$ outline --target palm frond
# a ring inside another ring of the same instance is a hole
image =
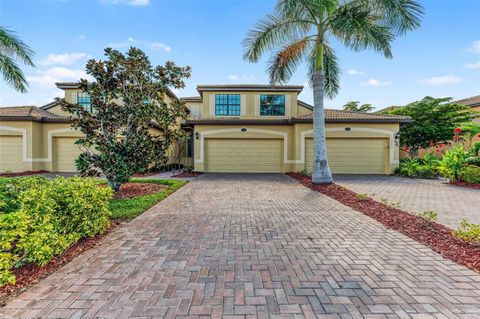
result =
[[[283,45],[291,39],[301,38],[308,34],[314,22],[297,15],[298,16],[293,15],[287,16],[279,14],[277,15],[267,15],[265,19],[261,20],[255,25],[253,29],[248,32],[243,42],[244,50],[244,59],[253,62],[257,62],[264,53]]]
[[[27,45],[17,36],[11,31],[0,26],[0,52],[4,55],[8,55],[13,58],[17,58],[25,64],[30,66],[34,66],[32,59],[34,52],[31,48]]]
[[[0,73],[2,73],[4,80],[17,91],[24,93],[27,91],[28,84],[21,70],[11,57],[5,56],[7,55],[0,54]]]
[[[325,89],[325,94],[328,98],[332,98],[336,96],[340,89],[340,78],[341,72],[339,64],[339,60],[334,51],[326,42],[324,45],[324,56],[323,61],[324,65]],[[309,83],[311,87],[313,82],[313,78],[316,68],[316,51],[313,47],[309,54],[308,69]]]
[[[302,39],[293,41],[293,42],[285,46],[280,50],[274,54],[269,62],[268,70],[270,75],[270,79],[271,83],[283,83],[289,80],[293,73],[295,71],[299,64],[305,56],[306,50],[308,47],[309,38],[302,38]]]
[[[414,0],[360,0],[368,3],[370,7],[383,15],[383,24],[391,29],[394,34],[398,35],[402,35],[409,31],[415,30],[420,27],[422,18],[424,14],[424,9],[421,4]]]
[[[368,49],[372,49],[378,52],[382,52],[386,58],[392,58],[391,46],[394,36],[388,27],[382,24],[381,17],[377,15],[368,7],[361,4],[360,2],[354,1],[338,7],[337,9],[328,20],[328,25],[333,34],[348,47],[355,51],[360,51]]]

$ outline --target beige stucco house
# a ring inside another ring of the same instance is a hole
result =
[[[183,98],[190,111],[190,118],[181,124],[182,128],[191,132],[189,141],[177,148],[177,153],[172,157],[185,164],[192,165],[197,172],[283,172],[311,170],[313,156],[312,123],[312,106],[299,100],[298,95],[303,90],[303,86],[239,85],[202,85],[197,87],[200,96]],[[69,118],[55,102],[41,107],[22,107],[0,108],[0,171],[46,170],[56,172],[75,172],[75,160],[80,152],[74,141],[82,134],[71,129]],[[399,162],[398,134],[401,124],[410,121],[409,117],[333,110],[326,110],[327,153],[333,173],[374,174],[391,174]],[[77,83],[57,83],[57,87],[64,90],[66,99],[89,107],[89,97],[79,90]],[[173,93],[169,92],[168,99],[177,99]]]

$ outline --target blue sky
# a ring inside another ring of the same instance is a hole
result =
[[[30,84],[28,94],[17,93],[0,81],[0,106],[25,105],[44,105],[63,92],[54,86],[54,81],[74,81],[84,75],[84,64],[89,57],[102,58],[104,48],[110,45],[124,51],[131,45],[140,47],[148,53],[153,63],[160,64],[170,59],[180,65],[190,65],[193,70],[192,77],[188,80],[186,89],[176,92],[179,96],[197,95],[196,84],[252,83],[269,83],[265,70],[267,57],[260,63],[250,64],[242,60],[242,39],[255,22],[273,9],[275,1],[267,0],[79,0],[0,0],[0,24],[16,32],[36,53],[35,58],[36,68],[23,68]],[[359,53],[350,51],[334,42],[342,67],[342,86],[340,94],[334,99],[325,101],[328,108],[339,108],[348,101],[353,100],[370,103],[379,108],[391,105],[402,105],[429,95],[439,97],[449,96],[458,99],[480,94],[480,28],[477,20],[480,15],[480,0],[423,0],[426,13],[421,29],[396,40],[393,46],[394,59],[388,60],[380,55],[370,51]],[[299,68],[289,84],[304,84],[306,80],[305,68]],[[306,87],[300,98],[307,102],[312,102],[312,90]]]

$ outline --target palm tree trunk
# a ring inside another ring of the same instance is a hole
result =
[[[315,71],[313,81],[314,104],[313,119],[313,137],[314,149],[313,147],[314,154],[312,174],[312,182],[316,184],[329,184],[333,181],[331,172],[328,164],[326,148],[325,124],[324,103],[324,72],[322,66]]]

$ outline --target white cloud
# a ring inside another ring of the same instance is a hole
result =
[[[36,84],[40,86],[47,87],[51,87],[56,82],[67,81],[65,80],[77,81],[83,78],[91,79],[83,70],[77,69],[69,69],[62,67],[54,67],[42,71],[38,71],[38,75],[28,76],[26,78],[28,82]]]
[[[171,47],[161,42],[150,42],[142,40],[139,40],[132,37],[128,37],[126,41],[122,42],[115,43],[111,43],[107,45],[108,47],[117,48],[127,47],[136,45],[138,46],[149,47],[155,50],[160,50],[165,52],[169,52],[171,51]]]
[[[229,79],[235,81],[241,80],[246,81],[252,81],[255,77],[256,76],[252,74],[248,75],[244,74],[240,75],[232,74],[228,76]]]
[[[85,40],[86,39],[86,35],[82,34],[80,35],[79,35],[78,39],[81,40]]]
[[[79,60],[80,60],[84,59],[88,57],[86,53],[66,53],[62,54],[52,54],[48,55],[45,59],[40,62],[41,65],[70,65]]]
[[[157,42],[152,42],[150,46],[154,49],[161,50],[166,51],[164,52],[169,52],[171,51],[171,47],[163,43]]]
[[[466,50],[473,53],[480,53],[480,40],[476,40],[478,41],[473,41],[471,47],[470,47]]]
[[[476,69],[480,68],[480,61],[473,63],[469,63],[464,66],[467,67],[465,68]]]
[[[353,69],[351,69],[347,71],[348,74],[353,75],[364,75],[365,73],[365,72]]]
[[[370,86],[377,87],[386,86],[392,84],[392,82],[390,81],[381,81],[373,78],[366,81],[359,84],[362,86]]]
[[[431,85],[439,85],[448,84],[457,83],[462,81],[462,79],[454,75],[445,75],[443,76],[433,77],[426,79],[420,82],[425,83]]]
[[[101,0],[101,3],[106,4],[110,4],[114,5],[119,4],[126,4],[132,6],[146,6],[150,4],[150,0]]]

